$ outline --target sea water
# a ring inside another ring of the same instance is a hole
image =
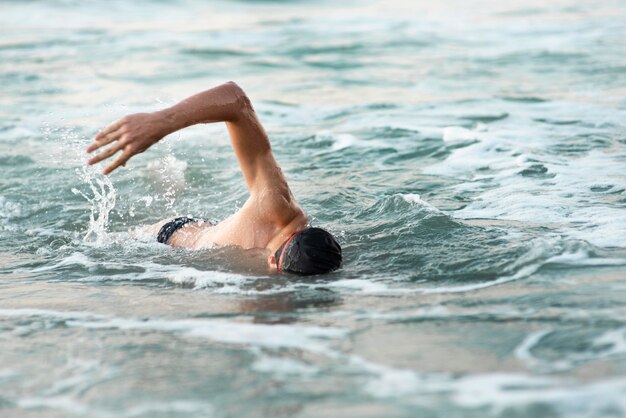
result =
[[[204,1],[194,0],[108,1],[0,1],[0,415],[6,417],[624,417],[626,410],[626,6],[622,0],[494,1]],[[229,80],[236,80],[248,93],[271,138],[273,149],[294,193],[313,221],[336,234],[344,250],[344,268],[330,275],[305,278],[267,273],[264,253],[233,248],[173,249],[128,232],[137,226],[183,215],[222,219],[241,207],[248,194],[223,125],[197,126],[172,135],[107,178],[100,174],[102,167],[85,167],[85,148],[101,127],[128,113],[161,109],[199,91]]]

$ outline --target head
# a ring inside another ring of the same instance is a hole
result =
[[[328,273],[340,267],[342,259],[341,247],[333,236],[325,230],[318,228],[307,228],[294,234],[281,245],[277,250],[274,255],[270,255],[269,259],[270,265],[275,265],[278,271],[284,271],[304,275],[308,275]]]

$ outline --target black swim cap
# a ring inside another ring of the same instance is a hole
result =
[[[325,230],[318,228],[307,228],[297,233],[284,242],[278,249],[275,254],[275,258],[280,271],[285,271],[305,275],[321,274],[330,272],[340,267],[342,259],[342,254],[341,247],[333,236]]]

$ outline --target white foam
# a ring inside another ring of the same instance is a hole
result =
[[[538,331],[529,335],[516,347],[515,352],[516,357],[525,363],[527,366],[550,371],[562,371],[570,369],[582,362],[587,362],[622,355],[626,352],[626,328],[620,328],[606,331],[591,341],[591,345],[593,349],[581,352],[564,352],[558,360],[550,359],[546,360],[536,357],[532,354],[532,349],[539,345],[544,337],[552,332],[552,330],[544,330]],[[614,311],[607,317],[614,317],[615,313]]]
[[[375,375],[366,381],[363,390],[371,396],[379,398],[400,398],[415,403],[427,402],[434,395],[442,395],[458,406],[465,408],[487,408],[492,414],[498,414],[509,408],[526,407],[540,403],[547,404],[569,417],[583,417],[598,416],[599,412],[608,408],[626,413],[626,401],[622,394],[626,389],[626,378],[617,378],[582,384],[573,380],[549,376],[539,376],[520,373],[488,373],[470,374],[458,377],[442,374],[421,375],[409,369],[401,369],[373,363],[356,356],[351,356],[347,363],[367,373]],[[533,338],[540,339],[537,333]]]
[[[22,215],[22,210],[21,206],[17,203],[7,200],[4,196],[0,196],[0,218],[10,219],[13,218],[18,217]]]
[[[127,409],[121,416],[129,418],[151,416],[160,416],[166,413],[173,414],[170,416],[182,416],[179,414],[191,414],[208,418],[219,416],[215,412],[215,408],[211,403],[188,399],[190,400],[181,399],[170,401],[158,401],[144,402],[133,406]]]
[[[545,265],[552,264],[565,264],[581,266],[602,266],[625,265],[626,259],[610,258],[592,258],[587,249],[580,249],[573,252],[564,251],[562,254],[551,257],[545,260],[542,259],[554,249],[549,241],[538,239],[527,253],[520,257],[506,269],[516,271],[514,274],[502,276],[494,280],[457,286],[440,286],[432,288],[407,288],[397,289],[391,288],[381,283],[373,283],[369,286],[356,280],[353,285],[343,285],[343,287],[351,287],[364,292],[396,294],[413,292],[427,294],[460,293],[479,290],[528,277]]]
[[[107,379],[113,377],[115,373],[112,368],[103,365],[99,360],[71,357],[67,359],[65,367],[69,375],[55,379],[51,386],[39,392],[48,398],[53,397],[60,396],[71,391],[79,393],[91,387],[94,380]]]
[[[525,406],[543,403],[548,403],[559,412],[559,416],[566,416],[570,418],[601,416],[603,411],[610,410],[617,412],[620,416],[626,412],[626,398],[622,395],[626,389],[626,379],[622,378],[609,379],[585,384],[579,384],[549,377],[537,377],[520,374],[487,374],[463,377],[452,384],[455,389],[453,401],[460,406],[472,408],[489,407],[493,413],[500,413],[507,408]]]
[[[89,268],[97,264],[91,260],[85,255],[79,252],[74,252],[57,263],[52,265],[44,266],[32,269],[33,272],[39,272],[53,270],[58,269],[56,268],[72,265],[78,265]]]
[[[413,371],[408,369],[396,368],[371,362],[359,356],[353,355],[348,357],[348,364],[361,370],[373,375],[373,376],[365,382],[364,391],[372,396],[379,398],[402,397],[414,393],[423,384],[424,380]]]
[[[81,319],[90,320],[103,319],[107,318],[106,316],[95,314],[89,312],[75,311],[59,311],[40,309],[34,309],[24,308],[22,309],[0,309],[0,316],[5,317],[43,317],[54,318],[63,320],[68,319]]]
[[[212,293],[252,295],[284,293],[295,290],[296,284],[287,284],[283,286],[265,288],[259,290],[251,286],[247,289],[247,285],[259,279],[257,275],[245,275],[232,272],[227,272],[212,270],[200,270],[175,264],[167,265],[139,259],[136,263],[124,263],[109,261],[105,261],[93,259],[81,252],[73,252],[56,263],[28,270],[35,273],[59,270],[69,266],[80,266],[92,274],[75,279],[82,282],[93,282],[121,280],[144,281],[164,279],[174,284],[190,286],[197,290],[202,289],[209,289]],[[155,242],[153,238],[146,244],[139,244],[166,250],[164,246]],[[137,244],[136,241],[129,245]],[[117,270],[120,274],[116,275]]]
[[[357,145],[359,143],[358,139],[354,136],[349,134],[338,134],[333,136],[334,142],[331,148],[334,151],[341,150],[353,146]]]
[[[626,154],[592,151],[576,160],[536,153],[530,146],[535,145],[540,151],[547,144],[523,144],[527,147],[521,152],[518,144],[511,145],[512,150],[507,153],[493,152],[499,145],[505,147],[508,140],[493,140],[456,150],[443,162],[426,168],[427,172],[454,176],[474,180],[490,179],[490,184],[498,184],[482,191],[487,186],[473,187],[479,193],[473,201],[461,210],[454,212],[454,216],[465,219],[476,218],[485,218],[537,223],[549,223],[563,231],[570,237],[585,240],[602,247],[626,247],[626,210],[605,199],[606,193],[615,193],[626,188],[626,181],[619,161]],[[543,165],[551,177],[544,179],[518,175],[522,170],[536,164]],[[607,192],[595,192],[591,189],[598,184],[612,186]],[[488,167],[491,171],[486,175],[477,170],[482,167]],[[521,154],[513,159],[513,153]]]
[[[383,283],[365,279],[342,279],[320,285],[320,287],[327,287],[353,290],[368,294],[373,294],[392,293],[396,291],[405,292],[409,289],[391,289],[390,287]]]
[[[531,352],[532,348],[542,340],[542,338],[549,334],[551,332],[550,328],[545,330],[541,330],[530,334],[515,348],[514,353],[517,358],[528,366],[531,367],[538,367],[542,363],[532,355]]]
[[[550,258],[546,260],[546,264],[557,264],[581,266],[603,266],[622,265],[626,265],[626,258],[622,259],[618,258],[592,258],[588,250],[584,249],[580,249],[573,252],[564,252],[564,253]]]
[[[146,261],[141,261],[136,264],[130,264],[111,261],[100,261],[92,259],[80,252],[74,252],[58,262],[54,264],[35,268],[30,271],[34,272],[51,271],[68,266],[80,266],[86,269],[90,272],[94,272],[99,268],[105,268],[110,271],[123,271],[130,267],[138,267],[145,271],[139,273],[135,272],[131,273],[126,273],[123,278],[126,280],[135,278],[135,280],[150,279],[156,277],[162,277],[163,272],[179,270],[181,268],[175,265],[171,266],[158,264]],[[92,275],[81,278],[81,281],[100,281],[103,276]],[[113,275],[108,278],[114,279]]]
[[[243,293],[241,286],[247,282],[256,279],[256,277],[245,276],[233,273],[214,271],[202,271],[188,267],[183,267],[167,273],[166,277],[170,282],[181,285],[192,285],[196,289],[210,288],[222,286],[216,293]]]
[[[539,263],[526,266],[520,269],[519,271],[512,275],[501,277],[495,280],[481,283],[476,283],[458,286],[448,286],[424,289],[420,289],[419,292],[425,294],[459,293],[474,291],[494,286],[528,277],[535,272],[542,266]]]
[[[171,333],[192,338],[202,338],[230,344],[242,344],[258,357],[251,367],[254,371],[272,374],[276,379],[310,378],[320,374],[319,368],[294,359],[265,355],[265,348],[274,349],[295,348],[324,355],[343,366],[334,369],[336,373],[363,374],[361,390],[374,398],[391,399],[400,398],[418,403],[423,395],[441,394],[459,406],[469,408],[485,407],[498,412],[511,407],[523,407],[539,403],[548,403],[553,407],[566,412],[568,417],[591,416],[588,411],[597,411],[605,407],[618,408],[622,412],[626,411],[626,402],[622,396],[626,386],[626,379],[612,379],[584,384],[556,377],[501,373],[474,374],[457,377],[441,374],[421,375],[410,369],[375,363],[357,355],[346,355],[329,347],[328,342],[348,336],[348,330],[296,325],[268,325],[209,319],[157,320],[146,321],[111,317],[96,317],[88,313],[69,313],[41,310],[0,310],[0,315],[7,314],[11,316],[83,317],[66,321],[67,326],[96,329],[116,329],[128,331],[147,331]],[[46,407],[70,411],[83,411],[84,406],[71,397],[60,395],[67,388],[80,387],[86,380],[78,373],[47,391],[48,396],[23,398],[16,403],[22,408]],[[174,402],[148,402],[130,410],[125,416],[140,416],[156,409],[178,412],[195,412],[211,406],[192,401],[178,400]],[[605,352],[615,355],[626,351],[625,329],[605,333],[593,342],[599,348],[610,344],[613,348]],[[516,355],[522,359],[549,331],[545,330],[530,335],[516,350]],[[78,368],[79,372],[100,369],[96,365],[87,363]]]
[[[350,331],[340,328],[279,324],[272,325],[231,321],[220,319],[183,319],[177,320],[155,319],[147,321],[92,314],[88,312],[66,312],[49,310],[29,309],[0,309],[0,316],[9,317],[43,317],[64,320],[67,326],[72,327],[95,329],[114,329],[136,331],[149,331],[171,333],[197,338],[202,338],[225,343],[248,345],[252,347],[285,348],[296,348],[311,352],[330,353],[326,342],[347,336]]]
[[[296,348],[308,351],[324,353],[329,351],[324,340],[339,338],[347,335],[348,331],[344,329],[279,324],[275,325],[257,324],[220,320],[195,319],[173,320],[155,320],[145,321],[129,319],[113,318],[99,321],[73,320],[65,322],[69,326],[97,329],[112,329],[163,332],[169,332],[197,338],[204,338],[225,343],[247,345],[272,348]]]
[[[71,395],[59,395],[61,396],[43,397],[25,397],[18,399],[16,403],[20,408],[29,409],[34,409],[49,408],[62,410],[72,414],[76,414],[86,416],[91,408],[78,401]]]
[[[0,372],[0,383],[2,380],[6,380],[19,376],[19,374],[17,371],[10,369],[1,369]]]
[[[602,357],[606,357],[625,354],[626,352],[626,328],[620,328],[622,329],[611,330],[607,331],[600,336],[594,339],[593,344],[597,351],[600,351]],[[598,353],[593,353],[595,357]]]
[[[470,130],[463,127],[455,126],[450,126],[444,128],[442,132],[442,137],[443,141],[449,143],[454,142],[476,140],[480,140],[482,136],[481,132],[485,130],[482,126],[479,130]]]
[[[537,377],[521,374],[493,373],[495,374],[484,374],[470,375],[462,377],[451,383],[455,390],[453,398],[456,403],[463,406],[475,408],[483,406],[496,406],[525,404],[539,400],[555,400],[555,394],[550,392],[550,388],[557,385],[557,380],[546,377]]]
[[[498,219],[547,225],[567,237],[584,240],[601,247],[626,247],[626,214],[621,203],[626,195],[626,179],[623,174],[623,166],[626,150],[619,141],[608,142],[606,146],[586,151],[579,150],[573,155],[556,151],[551,148],[567,139],[567,133],[593,136],[608,123],[621,126],[625,111],[590,105],[581,106],[575,103],[551,102],[539,106],[535,109],[525,108],[526,113],[509,119],[503,124],[490,125],[489,131],[451,126],[443,129],[442,137],[446,144],[465,141],[479,141],[460,148],[453,148],[445,160],[422,168],[425,173],[454,177],[463,181],[451,188],[461,193],[474,192],[473,201],[452,215],[464,219]],[[547,113],[556,119],[585,121],[587,126],[577,125],[572,129],[561,125],[556,136],[554,124],[526,123],[526,118],[538,118]]]
[[[272,357],[268,356],[263,356],[255,361],[251,366],[253,370],[266,373],[270,373],[281,378],[288,378],[293,376],[310,377],[317,374],[320,371],[318,367],[309,365],[303,362],[287,358]]]
[[[337,151],[352,147],[379,149],[393,148],[390,144],[384,141],[375,139],[367,140],[360,139],[354,135],[343,133],[335,133],[331,131],[322,131],[317,133],[315,137],[316,141],[332,141],[331,151]]]
[[[384,283],[363,279],[344,279],[322,285],[320,287],[344,289],[349,289],[353,292],[375,295],[398,295],[414,293],[429,294],[462,293],[475,291],[518,280],[529,276],[536,272],[544,264],[540,260],[521,267],[516,273],[500,277],[494,280],[477,283],[473,283],[465,285],[451,286],[425,287],[411,287],[407,286],[399,287],[391,287]]]
[[[443,213],[439,209],[422,199],[420,194],[401,194],[400,196],[407,202],[419,206],[428,210],[432,212]]]

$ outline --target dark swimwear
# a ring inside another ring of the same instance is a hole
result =
[[[218,223],[215,221],[209,221],[202,219],[198,219],[186,217],[179,217],[163,225],[159,231],[157,237],[157,241],[160,243],[167,244],[172,235],[177,231],[187,224],[195,222],[197,223],[204,222],[208,222],[211,226]]]

